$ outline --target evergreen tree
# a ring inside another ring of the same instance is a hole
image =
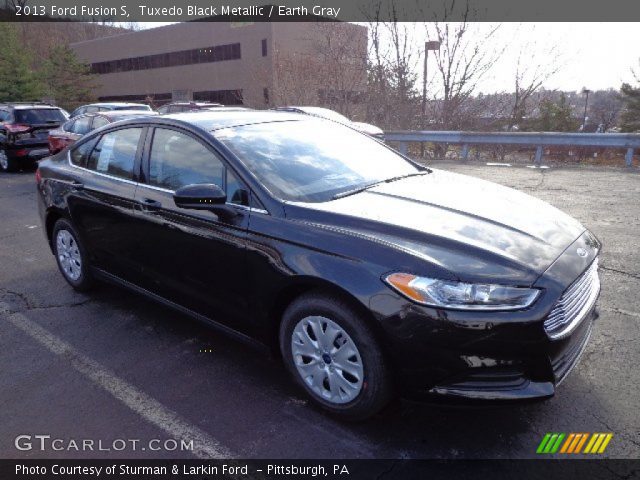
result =
[[[640,86],[635,88],[626,83],[621,86],[621,95],[624,105],[624,109],[621,115],[621,130],[624,132],[640,132]]]
[[[89,103],[95,100],[95,76],[91,74],[89,65],[79,60],[74,52],[67,45],[59,45],[52,48],[48,57],[43,66],[43,76],[45,80],[47,95],[55,100],[56,104],[66,108],[72,109],[82,104]]]
[[[543,100],[540,105],[540,113],[538,119],[534,123],[534,128],[539,131],[554,132],[568,132],[577,130],[579,122],[573,117],[571,105],[567,101],[565,94],[562,93],[559,100],[555,102],[549,99]]]
[[[33,58],[30,51],[19,41],[15,26],[11,23],[3,22],[0,25],[0,65],[0,101],[32,101],[39,100],[43,91],[40,79],[31,68],[33,62]]]

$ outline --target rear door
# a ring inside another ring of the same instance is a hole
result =
[[[89,142],[82,142],[79,147],[70,150],[70,162],[75,173],[74,190],[67,200],[74,224],[79,229],[91,257],[92,265],[119,277],[135,282],[139,279],[139,269],[134,256],[134,201],[140,166],[140,159],[146,128],[135,126],[109,131]]]
[[[246,238],[250,211],[247,204],[248,192],[218,153],[207,143],[186,131],[172,128],[156,127],[148,136],[146,155],[143,164],[144,180],[140,183],[136,193],[136,201],[141,225],[137,229],[141,242],[138,257],[144,272],[146,288],[182,306],[239,330],[246,330],[236,322],[246,314],[248,299],[245,256]],[[173,199],[173,192],[184,185],[213,182],[227,191],[230,206],[237,211],[234,217],[226,220],[209,211],[190,210],[178,208]]]

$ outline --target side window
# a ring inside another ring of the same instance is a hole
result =
[[[71,131],[77,134],[83,135],[90,130],[91,120],[91,116],[84,116],[86,117],[81,117],[76,120],[75,121]]]
[[[101,138],[96,146],[91,153],[87,163],[87,168],[119,177],[127,179],[132,179],[135,160],[142,128],[129,128],[118,130],[104,134]]]
[[[75,121],[76,120],[72,120],[72,121],[67,122],[62,126],[62,130],[63,130],[66,132],[73,132]]]
[[[163,106],[159,108],[158,107],[157,112],[160,114],[164,114],[168,112],[169,106]]]
[[[93,122],[92,129],[96,129],[106,125],[110,122],[104,117],[100,116],[96,116],[93,118]]]
[[[0,122],[4,122],[8,120],[9,116],[9,112],[8,112],[4,110],[0,110]]]
[[[220,159],[200,142],[192,137],[173,130],[157,128],[154,134],[150,153],[149,178],[149,184],[172,190],[175,190],[185,185],[203,183],[211,183],[223,186],[224,167]]]
[[[228,168],[226,171],[226,187],[227,201],[234,204],[246,206],[249,206],[249,193],[246,187]]]
[[[98,111],[99,111],[99,107],[93,106],[89,106],[91,107],[86,107],[84,114],[85,113],[94,113]]]
[[[71,149],[70,154],[71,162],[75,165],[82,167],[86,166],[86,162],[88,157],[96,143],[97,139],[92,140],[82,144],[77,147]]]

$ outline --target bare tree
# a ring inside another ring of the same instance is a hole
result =
[[[500,25],[479,25],[470,22],[472,13],[467,3],[462,15],[462,22],[447,22],[457,5],[453,2],[444,8],[443,21],[425,24],[427,38],[440,41],[440,49],[435,52],[436,64],[436,80],[440,89],[441,99],[437,106],[435,113],[442,129],[460,129],[462,107],[466,101],[475,91],[479,82],[490,70],[501,56],[505,48],[494,41]]]
[[[417,79],[416,73],[421,53],[413,40],[417,37],[415,24],[395,21],[381,22],[382,17],[397,20],[400,16],[407,17],[406,12],[398,12],[399,5],[392,0],[383,4],[388,10],[383,12],[381,1],[374,10],[375,16],[368,24],[369,32],[369,40],[367,120],[388,129],[399,128],[403,129],[417,127],[416,121],[419,110],[418,96],[415,86]]]
[[[543,84],[557,73],[561,67],[560,57],[556,45],[541,49],[538,41],[534,40],[527,42],[519,47],[518,55],[514,73],[514,81],[513,100],[507,129],[510,130],[519,125],[529,112],[530,102],[534,94]],[[531,31],[526,37],[535,36],[535,32]]]

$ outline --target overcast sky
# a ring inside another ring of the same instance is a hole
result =
[[[593,90],[611,88],[619,89],[622,82],[633,82],[632,67],[640,74],[640,23],[561,23],[503,23],[488,45],[494,45],[497,52],[504,50],[499,61],[480,83],[478,90],[484,93],[489,93],[513,90],[514,72],[520,52],[524,51],[523,58],[527,58],[531,64],[548,62],[557,62],[561,67],[558,72],[544,83],[544,88],[571,91],[577,91],[585,87]],[[413,34],[417,46],[421,45],[425,38],[423,25],[414,25]],[[480,34],[493,25],[480,23],[472,26]],[[141,28],[150,28],[164,24],[158,23],[141,23]],[[422,74],[422,57],[416,60],[416,70]],[[431,57],[429,78],[435,71],[434,59]]]

